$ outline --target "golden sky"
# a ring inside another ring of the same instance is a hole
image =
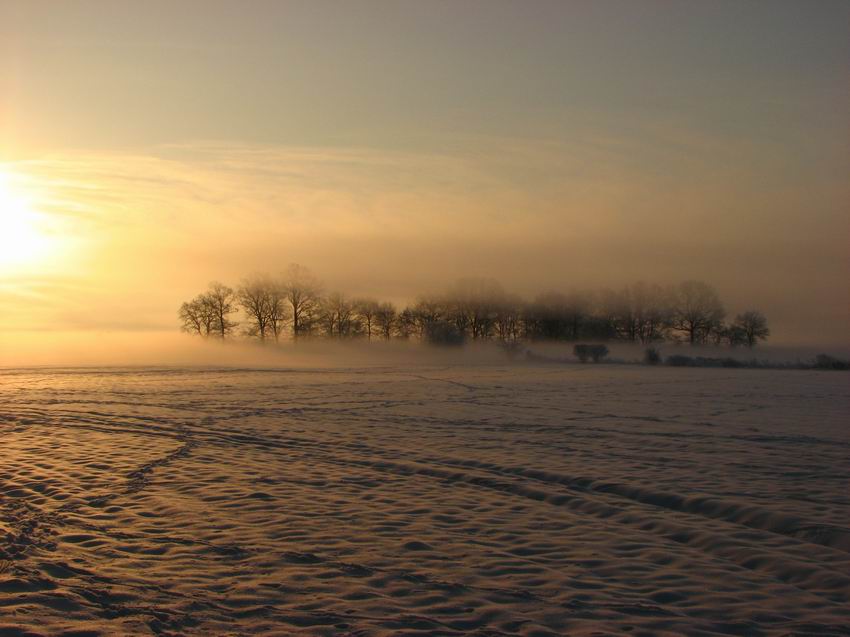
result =
[[[850,5],[842,2],[578,2],[348,3],[314,2],[51,2],[2,0],[0,9],[0,330],[151,331],[174,329],[176,307],[215,278],[233,283],[259,269],[276,273],[295,260],[313,268],[332,288],[402,300],[465,276],[492,276],[525,295],[552,289],[623,285],[639,279],[664,283],[699,277],[715,284],[733,312],[757,306],[770,317],[776,342],[847,342],[850,319],[848,232],[850,144]]]

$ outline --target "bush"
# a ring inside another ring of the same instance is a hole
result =
[[[667,365],[682,367],[698,367],[703,368],[707,367],[712,368],[722,367],[727,368],[740,368],[753,366],[757,365],[729,357],[724,358],[706,357],[690,357],[682,355],[675,355],[667,357],[666,361]]]
[[[644,363],[650,365],[657,365],[662,362],[662,358],[659,350],[654,347],[650,347],[645,350],[644,357]]]
[[[761,361],[757,359],[743,360],[730,357],[721,358],[709,357],[691,357],[683,355],[672,355],[663,359],[666,365],[677,367],[722,368],[776,369],[811,369],[834,370],[850,370],[850,361],[840,359],[824,354],[819,354],[813,363],[786,363],[766,361]]]
[[[578,358],[581,363],[586,363],[590,357],[590,346],[585,344],[576,344],[573,349],[573,353]]]
[[[666,358],[666,364],[672,366],[682,367],[687,366],[694,366],[694,360],[690,357],[682,355],[671,355]]]
[[[609,350],[606,345],[602,344],[590,345],[590,355],[594,363],[598,363],[609,354]]]
[[[595,344],[591,345],[587,344],[576,344],[573,349],[574,354],[582,363],[586,363],[589,360],[593,360],[594,363],[597,363],[608,355],[609,351],[606,345],[602,344]]]
[[[814,367],[818,369],[841,370],[850,370],[850,361],[843,360],[824,354],[816,355]]]

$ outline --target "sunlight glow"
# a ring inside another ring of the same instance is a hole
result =
[[[32,208],[26,197],[13,189],[9,175],[0,172],[0,273],[11,267],[35,264],[47,257],[51,251],[52,242],[50,236],[46,233],[44,216]]]

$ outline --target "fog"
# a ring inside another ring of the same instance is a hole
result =
[[[431,346],[414,341],[333,341],[320,339],[262,345],[256,342],[204,340],[175,332],[133,332],[22,332],[0,334],[0,368],[50,367],[196,367],[325,369],[470,365],[548,365],[579,364],[572,353],[573,343],[532,343],[523,345],[510,354],[496,343],[469,343],[460,347]],[[761,345],[753,349],[744,348],[692,347],[682,344],[667,343],[654,345],[664,357],[676,354],[711,357],[733,357],[742,361],[754,360],[781,364],[810,363],[818,353],[825,353],[845,359],[850,358],[850,347],[840,346],[796,347]],[[637,363],[642,361],[646,347],[627,343],[611,343],[606,363]]]
[[[0,337],[3,355],[0,363],[2,367],[56,366],[63,367],[86,366],[171,366],[178,367],[191,366],[274,368],[333,368],[407,365],[496,364],[507,363],[510,359],[495,345],[472,346],[460,349],[431,347],[412,342],[347,342],[315,341],[263,346],[255,342],[203,340],[172,332],[112,333],[94,333],[87,331],[72,332],[18,333],[13,340]]]

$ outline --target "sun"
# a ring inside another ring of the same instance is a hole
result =
[[[50,253],[51,239],[46,232],[44,216],[32,207],[27,198],[12,187],[10,175],[0,172],[0,268],[18,267],[33,264],[44,259]]]

